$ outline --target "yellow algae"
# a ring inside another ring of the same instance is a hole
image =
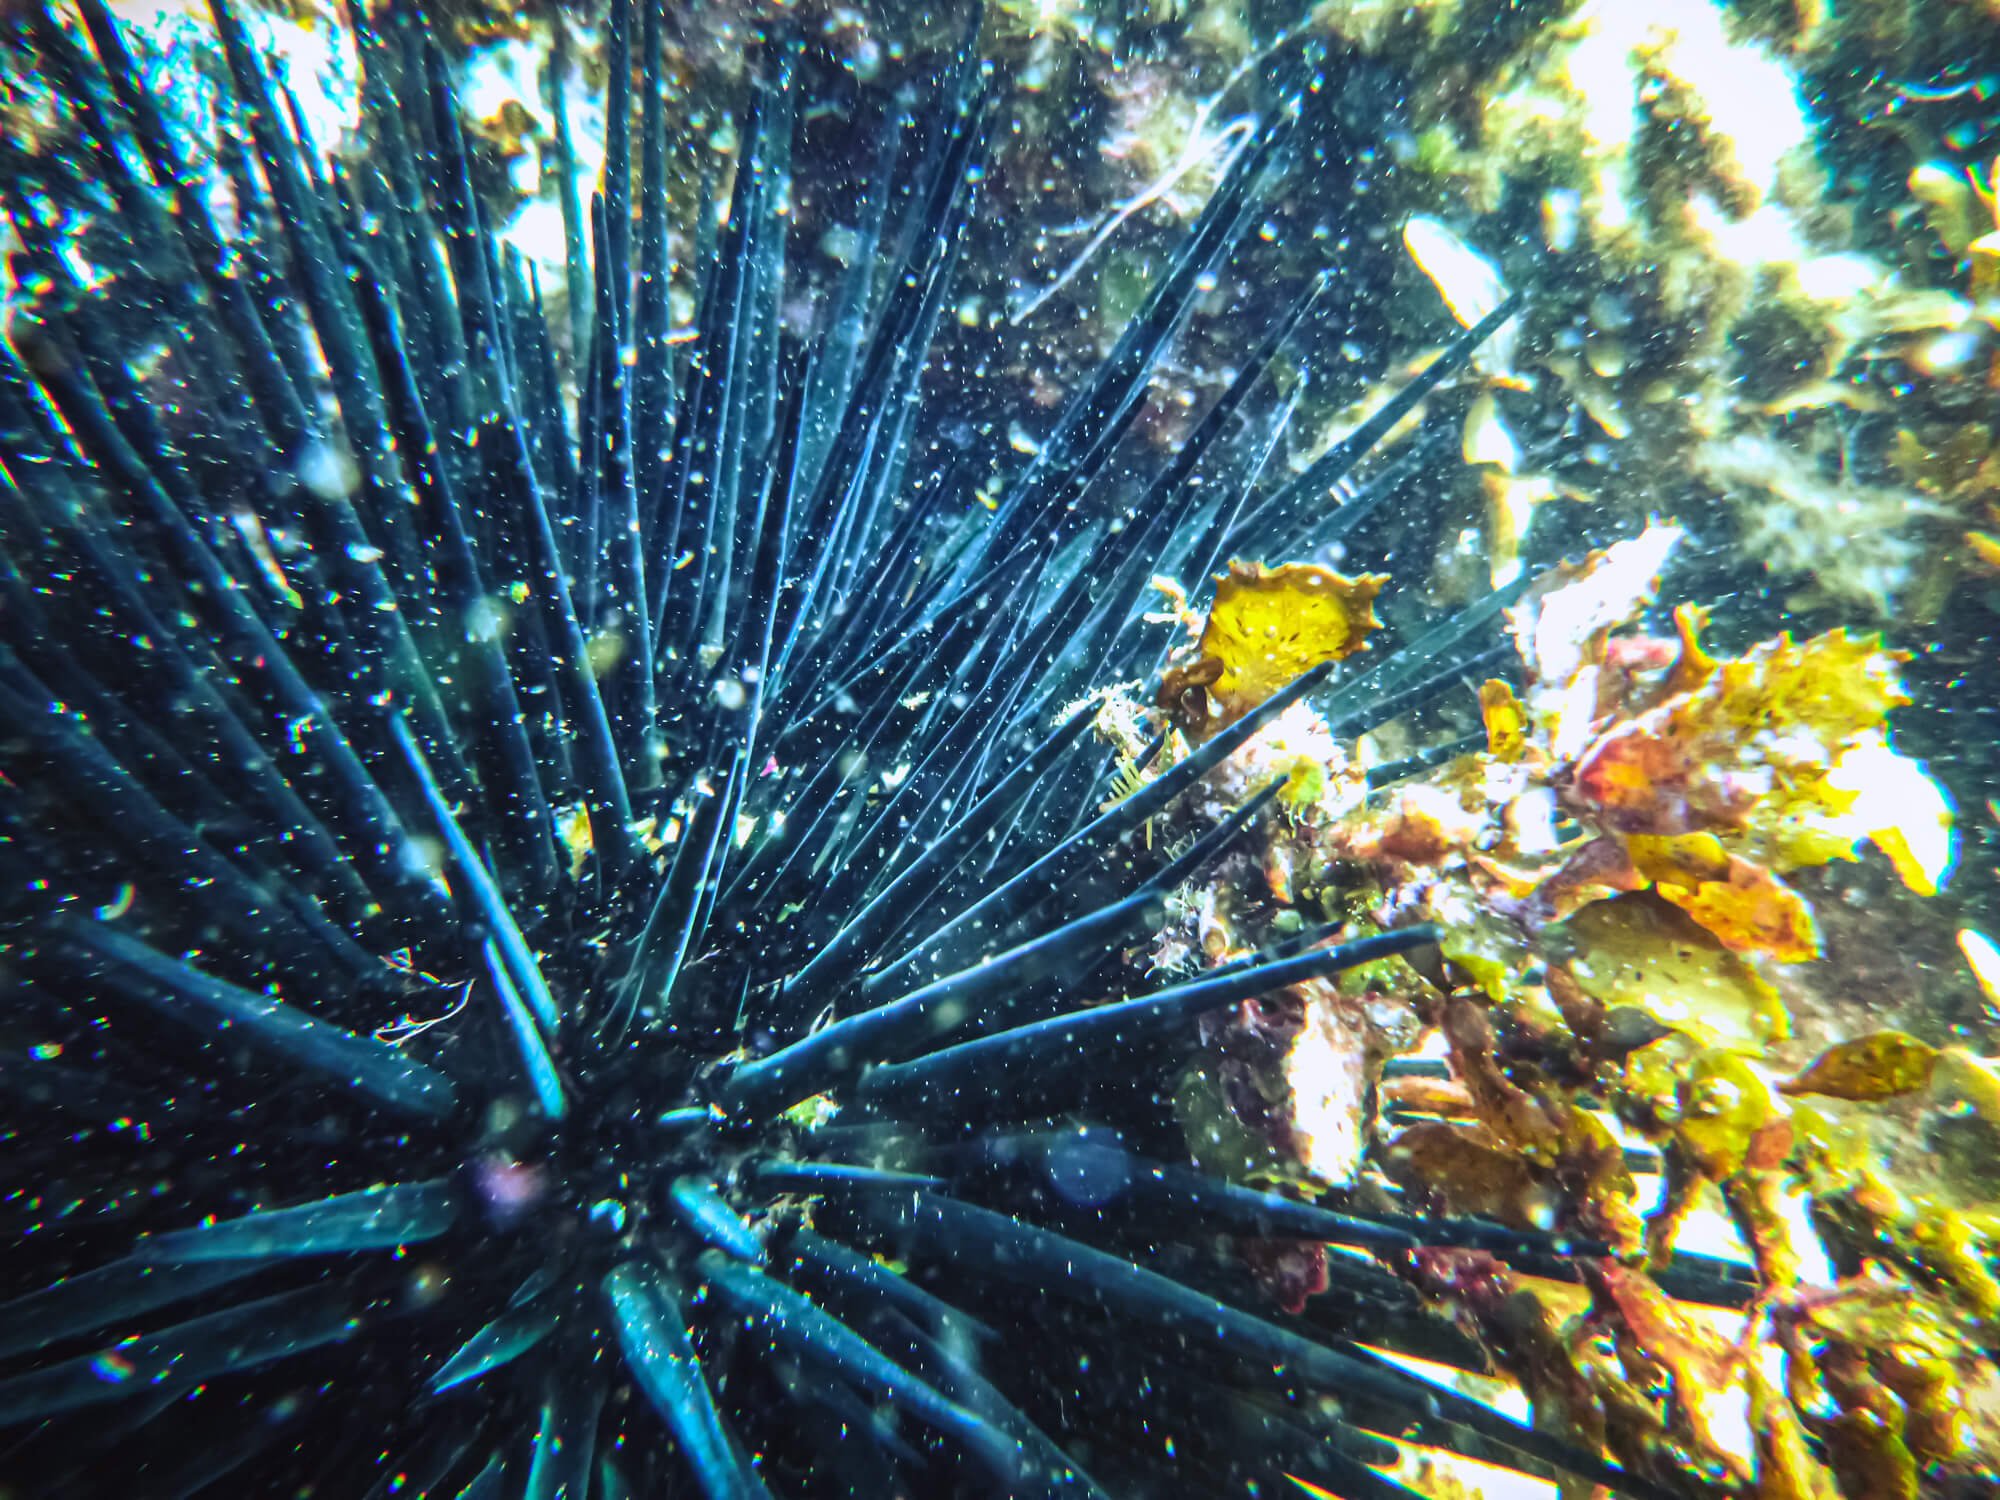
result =
[[[1467,924],[1453,924],[1442,935],[1441,950],[1445,958],[1460,969],[1484,993],[1497,1002],[1506,999],[1514,984],[1514,977],[1529,957],[1525,944],[1496,921],[1477,921]]]
[[[1383,964],[1341,978],[1342,1031],[1297,1033],[1262,1001],[1225,1022],[1181,1078],[1175,1108],[1196,1160],[1239,1181],[1349,1186],[1375,1167],[1416,1204],[1606,1243],[1614,1257],[1581,1264],[1590,1306],[1551,1313],[1538,1343],[1525,1335],[1521,1278],[1469,1251],[1425,1250],[1413,1274],[1442,1294],[1533,1403],[1536,1423],[1577,1434],[1631,1467],[1691,1463],[1760,1500],[1830,1500],[1864,1473],[1892,1487],[1917,1464],[1963,1461],[1942,1416],[1989,1368],[1900,1355],[1872,1372],[1800,1338],[1818,1301],[1868,1279],[1978,1311],[2000,1299],[1978,1261],[1993,1239],[1985,1221],[1875,1190],[1868,1172],[1901,1146],[1914,1121],[2000,1118],[2000,1074],[1980,1058],[1888,1029],[1830,1025],[1813,971],[1787,975],[1817,1053],[1772,1053],[1794,1026],[1772,978],[1819,955],[1821,922],[1848,932],[1842,908],[1815,911],[1790,874],[1879,847],[1912,892],[1936,892],[1956,856],[1951,805],[1923,765],[1891,747],[1904,655],[1859,632],[1776,637],[1731,654],[1704,647],[1705,611],[1683,604],[1657,636],[1640,624],[1679,529],[1661,526],[1546,578],[1511,613],[1526,681],[1488,680],[1477,690],[1483,745],[1371,799],[1349,794],[1359,751],[1266,747],[1210,783],[1227,800],[1282,772],[1293,816],[1266,820],[1266,844],[1240,867],[1264,877],[1253,907],[1220,882],[1203,894],[1212,963],[1245,952],[1318,909],[1359,933],[1414,919],[1438,924],[1440,961]],[[1183,696],[1153,727],[1229,721],[1232,690],[1271,691],[1317,659],[1354,649],[1344,618],[1329,651],[1289,616],[1283,572],[1239,567],[1169,680]],[[1726,1334],[1637,1271],[1718,1208],[1750,1257],[1759,1318]],[[1410,1053],[1426,1040],[1444,1044],[1442,1077],[1381,1077],[1378,1057]],[[1650,1212],[1627,1159],[1641,1145],[1658,1152],[1664,1191]],[[1865,1424],[1897,1402],[1907,1429],[1878,1443]],[[1414,1032],[1376,1030],[1377,1006],[1413,1018]],[[1280,1072],[1245,1044],[1283,1035]],[[1320,779],[1297,760],[1324,754]]]
[[[1366,637],[1380,626],[1372,604],[1388,577],[1372,574],[1351,578],[1315,564],[1290,563],[1274,568],[1233,560],[1227,574],[1218,576],[1215,596],[1192,661],[1174,665],[1164,674],[1158,700],[1190,735],[1201,738],[1218,731],[1314,665],[1343,659],[1366,647]]]
[[[1445,1203],[1452,1212],[1474,1214],[1525,1229],[1545,1228],[1552,1220],[1561,1195],[1554,1186],[1543,1181],[1528,1161],[1514,1149],[1497,1143],[1485,1129],[1425,1120],[1401,1131],[1381,1155],[1382,1170],[1398,1185]]]
[[[1643,1273],[1607,1264],[1590,1278],[1602,1301],[1616,1310],[1618,1331],[1644,1361],[1670,1372],[1672,1400],[1695,1442],[1709,1454],[1734,1458],[1733,1445],[1722,1435],[1729,1421],[1725,1413],[1744,1364],[1741,1353],[1713,1331],[1690,1318]]]
[[[1793,796],[1824,801],[1832,811],[1844,811],[1852,796],[1819,787],[1836,754],[1860,736],[1880,730],[1891,708],[1907,702],[1893,670],[1904,654],[1884,650],[1878,637],[1853,637],[1837,630],[1797,643],[1787,633],[1719,666],[1699,685],[1619,725],[1586,750],[1575,771],[1577,795],[1633,831],[1672,832],[1693,824],[1738,827],[1781,781]]]
[[[1679,648],[1666,685],[1668,694],[1680,694],[1698,689],[1712,676],[1720,663],[1705,650],[1700,641],[1700,632],[1706,627],[1709,611],[1697,605],[1684,603],[1675,607],[1673,617]]]
[[[1677,619],[1682,648],[1667,685],[1693,684],[1608,729],[1582,751],[1568,781],[1570,803],[1620,836],[1636,871],[1733,949],[1797,963],[1818,955],[1819,944],[1808,904],[1779,877],[1786,871],[1854,857],[1860,841],[1874,840],[1913,890],[1933,894],[1953,861],[1951,807],[1918,765],[1888,748],[1883,732],[1890,709],[1907,701],[1895,671],[1904,654],[1885,650],[1877,637],[1856,637],[1838,629],[1799,643],[1786,634],[1719,662],[1701,650],[1696,618]]]
[[[1935,161],[1926,161],[1911,169],[1906,184],[1911,196],[1923,205],[1926,221],[1942,245],[1955,256],[1964,256],[1981,236],[1991,215],[1983,211],[1970,174]]]
[[[1354,580],[1320,566],[1293,563],[1274,569],[1238,563],[1220,580],[1201,643],[1204,655],[1222,656],[1226,671],[1217,688],[1224,693],[1250,693],[1261,699],[1319,661],[1341,659],[1362,648],[1367,634],[1380,626],[1372,602],[1387,580],[1386,575],[1364,575]]]
[[[1572,954],[1566,969],[1583,991],[1607,1007],[1633,1006],[1667,1027],[1707,1045],[1761,1055],[1768,1044],[1789,1034],[1789,1020],[1776,990],[1748,964],[1685,914],[1648,896],[1626,896],[1585,906],[1565,923],[1563,937]]]
[[[1992,1060],[1980,1058],[1961,1047],[1949,1047],[1940,1051],[1932,1076],[1933,1091],[1940,1103],[1974,1113],[1991,1125],[2000,1126],[2000,1069]]]
[[[1285,769],[1285,782],[1277,794],[1279,802],[1291,812],[1300,812],[1318,806],[1325,798],[1327,790],[1327,774],[1324,766],[1308,756],[1298,756]]]
[[[1803,642],[1794,642],[1789,631],[1721,667],[1719,701],[1742,727],[1772,727],[1776,724],[1797,724],[1830,740],[1880,726],[1891,709],[1912,701],[1899,683],[1895,667],[1910,658],[1907,652],[1886,650],[1878,633],[1859,637],[1837,628]]]
[[[1968,168],[1965,175],[1969,186],[1991,228],[1973,238],[1964,248],[1971,262],[1971,291],[1976,299],[1985,299],[2000,291],[2000,192],[1996,192],[1995,184],[2000,178],[2000,156],[1987,167],[1984,178],[1976,168]]]
[[[1724,855],[1721,870],[1683,882],[1677,869],[1673,878],[1655,879],[1657,893],[1690,915],[1734,953],[1766,955],[1782,962],[1805,962],[1819,955],[1820,942],[1811,912],[1804,898],[1765,868],[1738,857]]]
[[[797,1128],[808,1132],[821,1128],[831,1122],[840,1113],[840,1106],[830,1095],[816,1094],[791,1106],[785,1112],[785,1119]]]
[[[1729,856],[1718,837],[1709,831],[1673,835],[1631,835],[1623,841],[1637,871],[1657,885],[1693,887],[1703,882],[1727,877]]]
[[[1800,1073],[1780,1085],[1780,1091],[1787,1094],[1815,1094],[1852,1101],[1880,1100],[1900,1096],[1928,1087],[1939,1057],[1936,1050],[1917,1038],[1895,1031],[1882,1031],[1838,1043],[1823,1052]]]
[[[577,802],[555,810],[556,831],[559,840],[569,857],[569,873],[572,880],[579,879],[594,851],[594,833],[587,807],[581,802]]]
[[[1719,1180],[1733,1175],[1746,1165],[1754,1136],[1780,1112],[1768,1086],[1742,1057],[1721,1049],[1710,1049],[1699,1054],[1682,1070],[1679,1089],[1680,1118],[1675,1129],[1676,1140],[1704,1175]]]
[[[1977,1342],[1938,1298],[1912,1286],[1859,1282],[1805,1302],[1787,1313],[1821,1347],[1819,1366],[1844,1410],[1829,1431],[1831,1459],[1847,1483],[1846,1494],[1890,1497],[1918,1494],[1915,1478],[1918,1463],[1937,1464],[1977,1456],[1982,1435],[1990,1439],[1991,1416],[1963,1411],[1952,1393],[1964,1376],[1987,1362]]]

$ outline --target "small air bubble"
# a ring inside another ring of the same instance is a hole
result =
[[[440,885],[444,885],[444,845],[438,840],[425,836],[413,836],[404,841],[402,852],[404,867],[414,875]]]
[[[333,500],[344,498],[352,494],[357,485],[358,475],[351,461],[324,442],[311,443],[301,454],[295,469],[298,484],[320,499]]]
[[[475,601],[466,611],[465,632],[467,641],[482,643],[497,641],[505,635],[509,621],[509,612],[498,599],[488,596]]]

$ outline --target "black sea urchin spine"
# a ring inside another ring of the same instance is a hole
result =
[[[606,1495],[1255,1493],[1294,1471],[1356,1497],[1410,1493],[1380,1472],[1401,1435],[1642,1493],[1622,1472],[1360,1349],[1353,1336],[1479,1364],[1379,1262],[1340,1258],[1341,1326],[1253,1314],[1218,1248],[1231,1236],[1310,1237],[1389,1261],[1469,1226],[1356,1217],[1229,1185],[1170,1162],[1159,1071],[1202,1013],[1283,984],[1428,944],[1423,928],[1341,944],[1331,928],[1184,983],[1131,995],[1118,952],[1150,930],[1167,895],[1262,815],[1267,789],[1173,859],[1149,857],[1140,830],[1290,704],[1313,694],[1338,729],[1424,698],[1492,649],[1497,595],[1355,678],[1313,671],[1120,802],[1109,797],[1080,697],[1156,666],[1161,642],[1135,625],[1150,573],[1313,537],[1352,465],[1491,330],[1470,329],[1384,414],[1287,485],[1257,485],[1287,410],[1243,424],[1255,388],[1312,310],[1294,306],[1160,475],[1129,486],[1113,462],[1164,351],[1298,152],[1296,111],[1279,96],[1117,343],[989,514],[926,448],[925,368],[965,244],[997,108],[973,39],[908,100],[879,100],[880,167],[851,197],[858,248],[802,340],[785,326],[803,48],[772,41],[752,87],[725,227],[700,253],[697,337],[671,343],[662,8],[613,0],[606,181],[567,267],[580,387],[572,441],[537,283],[486,224],[445,61],[414,7],[349,17],[363,60],[366,153],[327,162],[226,0],[212,6],[248,158],[200,165],[100,0],[81,0],[82,34],[33,6],[6,41],[49,73],[40,141],[6,147],[0,183],[30,298],[0,352],[0,828],[4,828],[10,1244],[0,1318],[0,1478],[24,1492]],[[628,88],[643,84],[635,213]],[[1474,1225],[1505,1253],[1557,1251]],[[1359,522],[1380,496],[1363,488],[1332,525]]]

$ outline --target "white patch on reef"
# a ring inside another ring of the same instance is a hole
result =
[[[1435,218],[1420,215],[1409,218],[1404,229],[1404,242],[1413,259],[1430,278],[1461,325],[1469,327],[1495,310],[1504,301],[1508,291],[1494,263],[1468,245],[1457,233]]]
[[[1571,22],[1581,36],[1567,58],[1566,82],[1582,101],[1582,124],[1603,157],[1624,163],[1637,134],[1639,93],[1644,71],[1664,74],[1701,100],[1710,134],[1727,140],[1742,178],[1763,197],[1772,192],[1783,157],[1811,139],[1811,127],[1800,96],[1799,79],[1791,65],[1758,42],[1732,40],[1724,25],[1723,8],[1712,0],[1657,0],[1644,6],[1628,0],[1586,0]],[[1604,195],[1607,205],[1625,197],[1615,192]]]
[[[1836,790],[1853,793],[1856,799],[1839,819],[1844,831],[1857,838],[1868,837],[1889,854],[1905,884],[1924,895],[1935,894],[1947,880],[1957,858],[1954,809],[1946,793],[1918,761],[1899,754],[1877,740],[1847,749],[1827,774],[1827,784]]]
[[[1797,261],[1793,270],[1799,289],[1815,302],[1843,304],[1868,295],[1892,280],[1891,272],[1880,262],[1863,254],[1850,252],[1810,256]]]
[[[1561,846],[1556,827],[1557,802],[1553,788],[1541,785],[1528,788],[1507,805],[1506,821],[1516,852],[1527,859],[1552,853]]]
[[[1496,265],[1435,217],[1416,215],[1406,222],[1403,237],[1408,252],[1439,292],[1456,321],[1469,328],[1496,310],[1509,294]],[[1511,367],[1519,321],[1512,318],[1473,355],[1474,364],[1489,373],[1503,376]]]
[[[1653,597],[1660,571],[1686,532],[1677,525],[1653,523],[1639,536],[1615,544],[1593,559],[1577,577],[1536,598],[1526,599],[1510,613],[1518,649],[1540,685],[1559,686],[1572,682],[1584,669],[1593,640],[1600,632],[1629,623]]]
[[[546,64],[547,45],[519,39],[509,39],[477,50],[468,57],[456,85],[461,106],[473,120],[495,120],[509,103],[519,105],[546,136],[554,137],[554,116],[544,103],[539,81]],[[577,79],[566,84],[571,98],[586,96]]]
[[[1781,204],[1766,202],[1744,217],[1735,219],[1707,192],[1695,192],[1688,201],[1689,220],[1704,234],[1710,249],[1718,258],[1744,268],[1791,265],[1810,255],[1793,214]]]
[[[1963,954],[1991,1009],[2000,1010],[2000,947],[1980,931],[1969,927],[1958,930],[1957,940]]]
[[[564,268],[567,262],[565,231],[560,203],[552,197],[537,197],[524,202],[509,223],[497,235],[503,244],[510,245],[532,263],[545,268]]]
[[[1472,402],[1465,420],[1462,439],[1462,456],[1468,465],[1490,465],[1505,474],[1513,474],[1521,463],[1521,448],[1503,419],[1491,393],[1483,393]]]
[[[1307,1171],[1320,1182],[1336,1186],[1351,1184],[1359,1173],[1363,1147],[1360,1122],[1364,1119],[1367,1086],[1364,1043],[1337,1009],[1338,1002],[1316,993],[1306,1010],[1305,1023],[1286,1058],[1285,1075],[1293,1100],[1292,1120]]]

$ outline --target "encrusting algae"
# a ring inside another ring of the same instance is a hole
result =
[[[1663,637],[1641,626],[1682,530],[1661,524],[1538,578],[1509,613],[1521,673],[1478,687],[1483,744],[1387,787],[1371,786],[1366,751],[1302,706],[1272,724],[1187,801],[1226,803],[1280,776],[1283,816],[1174,905],[1152,951],[1155,965],[1184,971],[1227,964],[1320,920],[1346,920],[1358,934],[1427,920],[1442,929],[1442,964],[1399,958],[1283,990],[1209,1019],[1175,1100],[1191,1153],[1205,1169],[1338,1202],[1375,1202],[1382,1179],[1435,1210],[1575,1237],[1575,1259],[1534,1275],[1474,1244],[1422,1251],[1409,1273],[1518,1386],[1542,1427],[1623,1462],[1665,1493],[1791,1499],[1928,1495],[1924,1478],[1987,1475],[2000,1448],[2000,1370],[1990,1352],[2000,1296],[1990,1265],[2000,1221],[1948,1172],[1913,1160],[1930,1123],[1960,1117],[1997,1141],[2000,1077],[1974,1053],[1890,1029],[1849,1032],[1822,1002],[1822,920],[1802,876],[1875,849],[1912,893],[1935,896],[1954,862],[1953,808],[1924,767],[1892,744],[1906,654],[1845,630],[1768,639],[1729,656],[1703,646],[1701,609],[1683,604]],[[1385,579],[1232,562],[1206,618],[1176,611],[1191,640],[1166,669],[1155,710],[1112,697],[1098,725],[1135,766],[1156,732],[1167,738],[1137,786],[1240,711],[1231,688],[1351,654],[1364,644]],[[1274,1301],[1297,1314],[1330,1285],[1323,1246],[1246,1240],[1244,1261]],[[1746,1259],[1709,1262],[1720,1281],[1685,1301],[1688,1236],[1697,1219],[1738,1242]],[[1436,1494],[1481,1493],[1472,1471],[1438,1455],[1404,1477]]]

